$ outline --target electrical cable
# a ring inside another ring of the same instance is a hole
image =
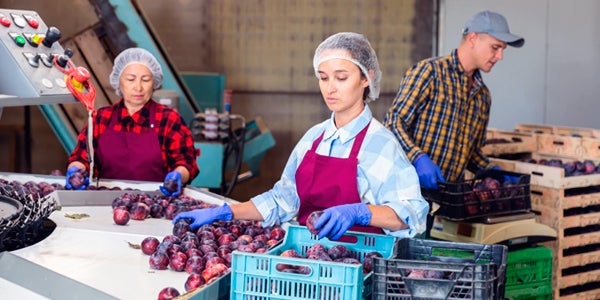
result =
[[[53,63],[61,72],[65,73],[65,81],[66,85],[69,90],[77,100],[84,104],[88,113],[87,143],[88,151],[88,159],[90,166],[89,178],[92,183],[94,179],[94,172],[95,158],[93,143],[93,118],[96,112],[94,106],[95,105],[96,91],[94,85],[89,81],[90,75],[89,71],[83,67],[75,67],[70,60],[63,58],[63,60],[65,67],[61,66],[58,60],[60,56],[56,55],[53,58]]]
[[[229,115],[229,122],[230,122],[228,139],[224,154],[223,167],[223,179],[221,185],[221,193],[224,197],[230,195],[235,185],[236,185],[243,161],[243,153],[245,142],[246,123],[244,117],[240,115]],[[230,157],[233,157],[234,162],[231,178],[228,183],[225,178],[226,171]],[[241,126],[238,130],[233,130],[232,121],[237,120],[241,121]]]

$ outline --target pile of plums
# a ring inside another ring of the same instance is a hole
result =
[[[361,261],[355,256],[358,254],[352,251],[343,245],[335,245],[328,248],[322,244],[316,243],[306,250],[306,254],[304,256],[294,249],[287,249],[280,253],[280,257],[300,258],[323,261],[337,262],[349,264],[361,264]],[[303,274],[307,275],[311,273],[311,268],[308,266],[304,266],[280,263],[276,265],[276,269],[281,272]],[[362,264],[363,268],[363,274],[366,274],[372,271],[372,257],[383,257],[378,251],[372,251],[365,254]]]
[[[139,220],[143,220],[149,218],[165,218],[171,220],[180,212],[201,208],[206,208],[214,206],[205,202],[186,195],[182,195],[175,197],[159,194],[151,195],[145,192],[135,193],[126,192],[112,200],[113,218],[116,224],[121,225],[126,225],[130,219]]]
[[[152,270],[171,270],[179,272],[185,272],[189,274],[184,286],[186,292],[215,281],[223,275],[229,273],[232,261],[232,251],[236,250],[251,253],[263,253],[283,239],[286,232],[281,226],[262,227],[259,222],[242,220],[227,221],[219,221],[199,227],[195,232],[190,228],[188,219],[181,219],[174,224],[172,234],[165,236],[161,242],[158,238],[150,236],[145,238],[141,243],[141,250],[144,254],[149,255],[149,265]],[[159,293],[159,299],[171,299],[167,295],[180,295],[176,288],[166,287]]]
[[[29,195],[34,198],[32,199],[37,199],[47,195],[57,190],[67,190],[64,185],[57,183],[49,183],[44,181],[38,182],[31,181],[27,181],[23,183],[15,180],[11,181],[6,180],[0,178],[0,186],[11,186],[10,188],[16,191],[20,196],[25,197]],[[88,186],[85,190],[122,190],[121,188],[117,187],[110,188],[105,186]],[[124,190],[132,190],[127,188]]]
[[[472,191],[466,191],[463,198],[467,214],[472,216],[480,214],[487,214],[493,212],[501,212],[511,210],[518,210],[526,208],[525,194],[526,184],[520,184],[515,182],[507,181],[501,182],[493,177],[486,177],[474,181],[472,187]]]
[[[565,173],[565,177],[596,174],[600,174],[600,163],[596,165],[592,160],[587,159],[582,161],[576,160],[564,162],[560,159],[542,159],[538,160],[532,159],[526,159],[525,162],[530,163],[547,166],[563,168]]]

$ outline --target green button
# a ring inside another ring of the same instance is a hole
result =
[[[25,40],[24,37],[20,36],[16,36],[18,37],[15,37],[15,42],[18,44],[16,45],[23,46],[25,44]]]

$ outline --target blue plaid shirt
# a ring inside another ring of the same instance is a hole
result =
[[[364,110],[358,117],[342,128],[337,129],[334,124],[334,115],[329,119],[309,129],[295,147],[291,154],[280,179],[271,190],[250,199],[264,218],[264,226],[290,221],[297,215],[300,201],[296,188],[295,174],[298,167],[315,139],[324,132],[323,138],[316,151],[319,155],[326,155],[334,157],[347,158],[357,135],[370,121],[370,125],[358,155],[358,168],[357,181],[359,193],[363,203],[375,205],[387,205],[395,211],[399,218],[409,225],[409,229],[392,232],[384,229],[387,234],[397,237],[411,237],[426,230],[426,215],[429,209],[429,205],[421,195],[417,173],[392,133],[373,117],[370,108],[366,105]]]

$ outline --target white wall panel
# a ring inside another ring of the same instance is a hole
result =
[[[524,1],[514,0],[497,1],[487,0],[442,0],[440,11],[440,55],[449,53],[460,42],[460,31],[468,19],[477,12],[483,10],[492,10],[503,14],[507,19],[512,32],[524,36],[527,43],[521,48],[506,48],[504,59],[495,66],[490,73],[484,75],[485,80],[492,93],[492,109],[490,127],[506,129],[513,129],[517,123],[529,123],[600,128],[600,118],[596,117],[600,112],[600,60],[598,59],[600,51],[600,2],[593,0],[563,1],[537,0]]]

